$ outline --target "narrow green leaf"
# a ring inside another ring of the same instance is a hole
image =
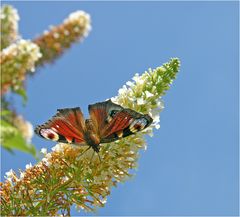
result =
[[[28,153],[33,154],[31,155],[36,156],[36,150],[34,146],[35,145],[29,144],[27,143],[17,128],[13,127],[12,125],[7,122],[3,120],[1,120],[1,145],[5,148],[9,150],[15,149]]]
[[[1,110],[1,116],[3,116],[10,115],[12,112],[8,110]]]
[[[23,100],[23,104],[26,105],[28,99],[27,96],[26,90],[22,88],[21,88],[17,90],[14,90],[15,93],[21,96]]]

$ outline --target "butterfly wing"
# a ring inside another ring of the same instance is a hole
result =
[[[84,118],[82,113],[79,107],[74,108],[58,109],[58,111],[56,115],[51,118],[53,119],[51,119],[42,125],[37,126],[35,130],[35,133],[44,138],[47,139],[59,142],[76,144],[79,145],[86,145],[84,138],[85,127]]]
[[[144,115],[130,109],[126,109],[114,103],[110,99],[109,101],[94,104],[89,106],[89,110],[90,116],[93,122],[97,129],[97,132],[100,138],[101,143],[111,142],[130,135],[142,130],[149,126],[153,122],[152,118],[148,115]]]

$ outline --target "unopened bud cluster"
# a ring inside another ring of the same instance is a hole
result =
[[[83,11],[77,11],[71,14],[70,14],[68,18],[64,20],[63,24],[56,26],[51,26],[49,31],[45,31],[43,35],[33,40],[40,48],[41,52],[43,56],[38,62],[38,64],[42,64],[47,62],[51,62],[61,55],[66,49],[70,47],[72,43],[81,40],[86,37],[91,29],[91,22],[89,14],[88,14]]]

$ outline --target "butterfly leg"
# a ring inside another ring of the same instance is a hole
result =
[[[99,156],[99,152],[98,154],[97,152],[100,163],[102,162],[101,159],[100,154]]]
[[[81,156],[91,148],[91,146],[90,146],[82,152],[76,159],[77,160],[79,160]]]
[[[91,160],[92,162],[95,152],[95,151],[93,151],[91,158],[90,162]]]
[[[96,153],[97,153],[100,163],[102,162],[101,159],[100,154],[99,156],[99,152],[93,151],[93,153],[91,157],[91,161],[92,161],[95,154]]]

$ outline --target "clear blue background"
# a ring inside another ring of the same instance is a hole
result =
[[[179,57],[181,61],[181,68],[178,76],[164,98],[165,108],[161,115],[161,129],[155,132],[154,138],[148,138],[148,150],[142,153],[137,172],[135,178],[113,189],[105,207],[98,210],[98,215],[238,215],[238,24],[238,2],[52,2],[9,2],[18,9],[21,18],[20,23],[20,33],[24,39],[31,39],[42,33],[50,25],[59,24],[70,13],[77,10],[84,10],[91,15],[93,29],[83,43],[74,45],[69,51],[52,65],[48,65],[37,72],[36,76],[28,80],[27,87],[29,99],[26,107],[21,107],[21,101],[17,98],[15,103],[16,109],[35,125],[42,123],[52,116],[58,108],[80,106],[87,116],[87,105],[115,96],[119,88],[137,72],[141,73],[150,67],[154,68],[161,65],[172,57]],[[15,170],[22,168],[29,162],[34,163],[34,159],[29,155],[18,152],[12,155],[2,149],[2,175],[11,168]],[[33,142],[39,150],[43,147],[51,148],[54,144],[43,140],[35,136]],[[73,208],[72,215],[80,215]]]

